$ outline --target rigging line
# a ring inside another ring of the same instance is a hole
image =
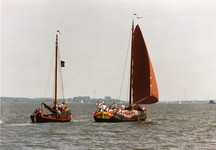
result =
[[[50,65],[49,69],[48,78],[47,76],[47,81],[44,94],[44,99],[46,94],[48,88],[49,80],[50,82],[51,71],[53,63],[54,59],[53,61],[54,57],[54,52],[56,51],[53,51],[53,53]]]
[[[59,63],[60,61],[59,65],[60,71],[61,80],[62,94],[63,98],[63,102],[65,102],[64,95],[64,90],[63,81],[62,70],[60,56],[60,52],[61,48],[60,50],[61,44],[61,40],[59,37],[59,52],[58,50],[59,56],[58,54],[59,58]],[[62,35],[60,32],[58,33],[61,35]]]
[[[120,100],[122,90],[123,84],[125,73],[127,62],[129,50],[130,50],[130,46],[131,36],[129,36],[128,48],[126,56],[125,64],[123,74],[121,86],[120,90],[119,99]]]
[[[129,96],[130,86],[130,80],[128,80],[127,91],[126,96],[127,100],[129,100]]]
[[[59,63],[60,76],[61,80],[62,94],[63,98],[63,102],[65,102],[64,95],[64,90],[63,81],[62,70],[61,63]],[[59,54],[58,55],[58,62],[61,62],[60,58],[60,54]],[[59,53],[59,50],[58,52]]]

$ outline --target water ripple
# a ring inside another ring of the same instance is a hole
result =
[[[143,149],[214,149],[216,146],[216,122],[215,118],[216,112],[215,105],[202,105],[201,109],[199,109],[200,105],[185,105],[165,104],[147,105],[148,117],[145,122],[110,123],[96,123],[93,118],[94,106],[93,104],[70,104],[68,105],[72,110],[73,119],[69,123],[40,123],[36,124],[31,122],[29,117],[33,110],[38,107],[38,104],[2,104],[2,116],[0,121],[1,127],[1,149],[31,149],[29,150],[52,149],[132,149],[136,150]],[[12,108],[18,108],[15,110]]]

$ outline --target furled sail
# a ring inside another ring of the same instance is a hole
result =
[[[132,76],[131,74],[132,82],[131,86],[132,90],[133,100],[134,105],[135,103],[146,104],[150,104],[158,102],[158,90],[156,80],[153,69],[150,59],[145,42],[140,29],[139,25],[137,25],[133,33],[132,50],[132,67]]]
[[[45,108],[46,108],[51,111],[51,112],[56,113],[57,111],[46,104],[45,103],[41,103],[44,104]]]

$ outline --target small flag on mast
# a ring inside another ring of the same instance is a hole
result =
[[[134,13],[134,15],[138,18],[136,19],[140,19],[144,17],[138,17],[137,14]]]
[[[62,35],[58,29],[57,32],[59,32],[60,35]]]
[[[61,67],[65,67],[65,62],[63,61],[61,61]]]

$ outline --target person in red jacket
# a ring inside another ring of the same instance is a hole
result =
[[[141,104],[137,104],[137,105],[133,107],[134,110],[143,111],[143,110],[140,105]]]

